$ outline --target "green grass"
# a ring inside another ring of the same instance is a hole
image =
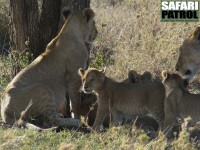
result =
[[[3,147],[3,148],[7,149],[11,148],[20,149],[18,148],[25,149],[44,149],[48,148],[49,149],[53,149],[58,148],[61,143],[66,141],[67,138],[68,140],[71,135],[71,132],[64,132],[56,133],[52,132],[44,133],[39,133],[35,131],[26,130],[18,129],[11,129],[9,130],[0,130],[1,132],[1,138],[0,144],[4,144]],[[21,140],[19,139],[20,137],[21,139]],[[5,144],[6,143],[8,144]]]
[[[120,126],[122,127],[114,127],[110,128],[107,132],[103,133],[92,133],[88,134],[78,133],[74,131],[63,131],[58,133],[52,132],[39,132],[22,129],[14,129],[4,130],[0,129],[0,135],[1,139],[0,140],[1,147],[0,148],[5,149],[59,149],[57,148],[63,149],[67,147],[67,149],[89,149],[93,150],[102,149],[112,149],[114,150],[119,149],[150,150],[163,150],[170,147],[173,149],[191,150],[195,148],[194,144],[190,143],[188,139],[188,134],[184,132],[182,133],[180,138],[172,142],[168,142],[161,134],[158,139],[154,140],[150,140],[148,136],[143,131],[138,129],[136,130],[129,130],[131,129],[126,127]]]

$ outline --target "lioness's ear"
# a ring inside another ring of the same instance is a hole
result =
[[[195,30],[193,34],[193,37],[198,40],[200,40],[200,26],[198,26]]]
[[[167,79],[169,77],[169,73],[166,71],[162,71],[162,77],[163,79]]]
[[[136,83],[138,80],[138,75],[136,71],[132,70],[130,70],[128,74],[128,77],[131,82],[132,83]]]
[[[106,67],[100,70],[100,72],[104,74],[105,74],[106,68]]]
[[[83,77],[85,73],[85,71],[81,68],[79,68],[78,73],[81,77]]]
[[[85,8],[83,12],[83,16],[87,17],[87,22],[95,16],[93,15],[95,15],[93,10],[89,8]]]
[[[68,19],[69,16],[72,12],[70,8],[68,7],[64,7],[63,10],[63,15],[65,19]]]
[[[189,85],[189,80],[188,79],[184,79],[183,81],[185,89],[186,87],[187,89],[188,83]]]

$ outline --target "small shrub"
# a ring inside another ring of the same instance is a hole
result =
[[[1,56],[0,54],[0,96],[1,96],[3,91],[5,87],[9,82],[11,79],[10,69],[11,67],[11,63],[9,58],[5,56]]]
[[[16,50],[12,51],[10,53],[10,57],[11,59],[10,60],[13,67],[19,67],[20,69],[20,70],[24,68],[29,64],[30,64],[30,63],[33,59],[33,54],[30,54],[32,53],[26,51],[20,52]]]
[[[6,50],[7,47],[8,49],[8,39],[9,41],[8,29],[9,25],[8,27],[9,22],[8,11],[8,1],[4,0],[0,0],[0,54],[4,53]]]

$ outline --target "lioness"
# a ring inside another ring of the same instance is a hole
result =
[[[200,94],[191,94],[186,88],[188,82],[187,80],[183,80],[178,74],[171,74],[166,71],[163,71],[162,73],[163,83],[165,87],[166,91],[165,106],[165,115],[164,128],[170,127],[171,126],[175,123],[177,123],[177,118],[181,118],[182,119],[187,117],[190,116],[194,122],[200,121],[200,117],[199,113],[200,109],[199,110],[200,104]]]
[[[164,116],[164,94],[165,92],[162,83],[155,83],[145,82],[142,84],[134,84],[134,85],[123,83],[119,83],[112,80],[112,79],[105,76],[105,70],[99,70],[91,68],[85,71],[83,69],[79,69],[79,74],[82,79],[83,90],[87,93],[94,92],[97,96],[98,102],[98,106],[97,115],[94,122],[93,129],[100,130],[102,124],[105,118],[105,115],[109,113],[109,108],[112,115],[114,124],[118,124],[121,123],[124,116],[129,117],[127,116],[137,115],[142,116],[150,113],[156,118],[159,123],[161,128],[163,126]]]
[[[79,126],[80,122],[79,119],[65,118],[61,117],[66,107],[66,97],[65,99],[66,92],[68,92],[72,105],[72,109],[75,115],[75,118],[79,118],[79,114],[80,96],[79,91],[81,84],[81,80],[77,72],[80,67],[85,67],[88,59],[88,52],[85,43],[90,43],[97,37],[97,30],[95,26],[93,10],[88,8],[81,12],[72,13],[70,9],[64,8],[63,13],[66,20],[60,32],[47,46],[46,51],[37,58],[29,65],[19,73],[16,76],[8,85],[3,95],[1,106],[1,115],[4,122],[10,124],[14,124],[16,120],[20,118],[21,112],[25,110],[31,100],[32,104],[26,112],[26,116],[36,117],[37,116],[41,116],[48,121],[51,126]]]
[[[176,64],[175,69],[181,73],[182,74],[183,74],[185,79],[189,79],[189,80],[193,78],[196,73],[200,70],[200,26],[198,26],[195,30],[189,37],[184,40],[179,50],[179,54],[177,63]]]

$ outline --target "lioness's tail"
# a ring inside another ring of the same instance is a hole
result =
[[[41,128],[33,124],[29,123],[26,121],[25,122],[26,118],[25,120],[27,113],[28,115],[28,111],[29,111],[31,106],[33,105],[32,100],[31,100],[25,110],[21,112],[21,115],[18,121],[17,120],[17,125],[18,127],[22,127],[33,130],[40,131],[48,131],[52,130],[52,131],[57,129],[57,127],[50,128],[46,129]]]

